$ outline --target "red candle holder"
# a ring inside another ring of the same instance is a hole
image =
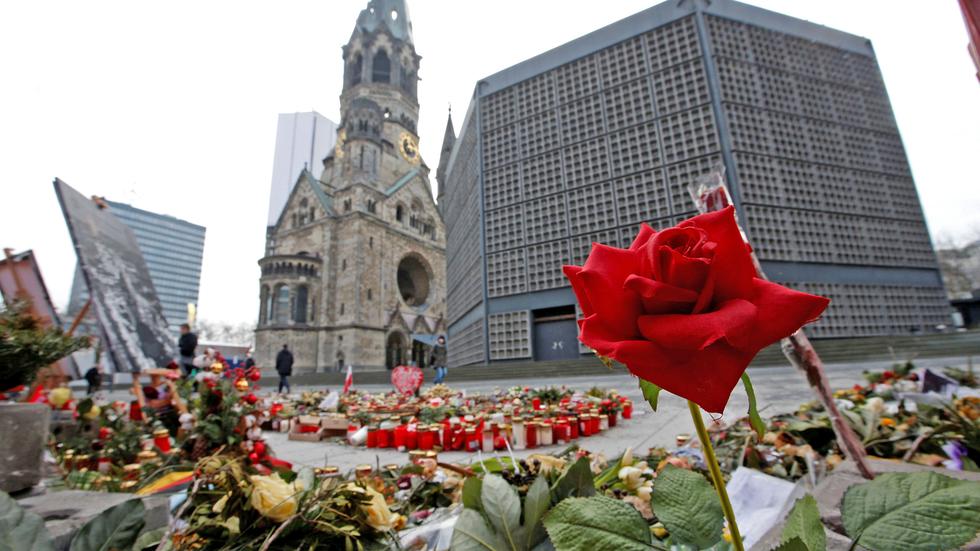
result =
[[[169,431],[166,429],[158,429],[153,432],[153,440],[154,446],[164,453],[171,451],[171,445]]]
[[[421,430],[423,431],[419,431],[418,436],[419,449],[427,451],[433,449],[435,436],[437,432],[426,429]]]
[[[627,400],[623,403],[623,407],[622,414],[623,419],[631,419],[633,411],[633,406],[632,402]]]
[[[392,441],[392,432],[388,429],[379,429],[377,432],[377,448],[387,448],[391,447]]]
[[[572,440],[578,439],[580,435],[580,426],[579,419],[574,416],[569,418],[568,422],[569,434],[569,438]]]
[[[529,422],[525,424],[526,436],[526,447],[529,449],[536,448],[538,445],[538,428],[537,423],[533,422]]]
[[[366,445],[367,448],[378,448],[379,433],[380,431],[376,429],[369,429],[367,434]]]

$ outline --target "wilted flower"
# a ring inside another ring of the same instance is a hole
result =
[[[400,517],[390,511],[383,495],[372,488],[369,487],[365,489],[370,501],[360,506],[361,510],[367,515],[367,524],[379,531],[388,531],[395,529]]]
[[[298,502],[296,495],[302,488],[296,483],[287,483],[277,473],[270,476],[254,475],[249,478],[253,485],[250,503],[261,515],[281,523],[297,512]]]

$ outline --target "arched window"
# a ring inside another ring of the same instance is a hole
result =
[[[396,221],[401,222],[403,221],[404,215],[404,208],[400,204],[396,206]]]
[[[260,325],[268,323],[269,312],[271,305],[269,288],[266,284],[261,287],[260,298],[260,304],[259,323]]]
[[[390,83],[391,64],[388,56],[384,49],[379,49],[374,56],[372,66],[372,82],[379,83]]]
[[[290,311],[290,299],[288,286],[280,284],[276,288],[274,295],[273,312],[273,322],[277,324],[287,324],[289,319]]]
[[[294,315],[293,319],[297,323],[305,324],[308,320],[308,296],[309,294],[307,285],[301,285],[296,289],[296,293],[294,305]]]
[[[363,62],[361,54],[357,53],[353,58],[348,67],[349,73],[349,81],[351,85],[356,85],[361,82],[362,68]]]

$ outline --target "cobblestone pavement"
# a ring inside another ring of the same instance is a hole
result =
[[[446,384],[473,393],[484,393],[512,385],[533,386],[565,385],[574,389],[584,390],[594,386],[616,389],[634,401],[634,417],[598,435],[578,440],[579,445],[592,451],[605,453],[607,457],[615,457],[627,447],[642,449],[649,447],[670,445],[678,433],[693,433],[693,426],[685,401],[667,392],[661,394],[658,411],[654,413],[642,398],[635,379],[624,371],[601,376],[571,377],[565,380],[531,378],[516,380],[469,381],[454,386],[450,369]],[[392,450],[378,450],[347,446],[337,439],[318,442],[290,442],[284,434],[268,432],[265,437],[277,456],[300,466],[336,465],[345,470],[361,464],[405,463],[408,455]],[[768,416],[793,410],[801,403],[814,398],[801,373],[788,366],[749,369],[762,415]],[[863,381],[861,371],[887,369],[893,362],[888,361],[830,364],[826,369],[832,388],[846,388]],[[724,414],[724,419],[733,419],[744,415],[747,409],[747,399],[740,385],[735,389]],[[964,357],[916,360],[918,367],[964,366],[968,359]],[[440,454],[440,460],[461,463],[477,460],[480,455],[461,452],[447,452]],[[384,385],[358,385],[355,378],[355,387],[370,392],[384,392],[391,388]],[[531,451],[515,452],[519,457],[542,451],[559,451],[560,445]],[[115,391],[109,394],[110,399],[129,399],[126,391]],[[299,392],[313,388],[296,386],[293,390]]]

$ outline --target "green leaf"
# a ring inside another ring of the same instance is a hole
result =
[[[756,398],[753,387],[747,372],[743,372],[741,379],[746,392],[749,404],[748,413],[750,424],[758,436],[760,442],[766,433],[766,425],[760,415],[758,410]]]
[[[524,504],[524,525],[525,537],[524,548],[530,549],[544,539],[546,535],[541,521],[551,504],[551,499],[549,487],[545,477],[539,475],[528,489]]]
[[[667,529],[673,540],[703,548],[710,547],[720,540],[722,535],[723,513],[714,488],[703,476],[695,472],[668,465],[655,480],[652,495],[652,505],[657,516]]]
[[[144,506],[141,499],[132,499],[107,509],[84,525],[73,539],[69,547],[69,551],[106,551],[127,550],[131,549],[144,525]]]
[[[163,527],[158,529],[146,532],[139,536],[132,548],[135,551],[142,551],[148,548],[156,548],[167,533],[167,528]]]
[[[852,486],[845,492],[841,508],[843,522],[846,532],[858,544],[871,550],[902,549],[907,551],[951,549],[958,548],[972,540],[980,530],[980,482],[959,480],[930,472],[890,473],[880,475],[873,481]]]
[[[481,503],[483,511],[492,525],[507,541],[511,549],[518,550],[517,542],[522,541],[520,526],[521,502],[516,490],[501,477],[497,475],[486,475],[483,480],[481,496]]]
[[[595,495],[595,490],[590,462],[586,456],[581,457],[566,470],[556,482],[553,489],[557,502],[570,497],[587,497]]]
[[[12,498],[5,492],[0,491],[0,551],[52,551],[53,547],[42,518],[36,514],[25,510]]]
[[[772,551],[816,551],[818,550],[810,549],[799,537],[794,537],[784,542]]]
[[[817,506],[817,503],[813,496],[808,494],[796,502],[787,518],[780,540],[785,544],[794,539],[798,539],[810,551],[826,551],[826,536]]]
[[[551,539],[556,548],[562,551],[592,551],[612,549],[619,551],[646,551],[654,549],[648,524],[632,506],[624,502],[603,496],[587,498],[570,498],[562,501],[545,517],[544,524]]]
[[[454,527],[450,548],[456,551],[506,551],[510,549],[507,543],[492,527],[488,526],[483,516],[478,512],[472,509],[464,508]]]
[[[653,383],[652,383],[641,378],[639,380],[639,386],[642,392],[644,400],[645,398],[655,412],[657,411],[658,405],[659,393],[661,392],[661,388]]]
[[[462,502],[465,507],[478,511],[482,510],[481,502],[482,480],[476,477],[470,477],[465,480],[462,491]]]

